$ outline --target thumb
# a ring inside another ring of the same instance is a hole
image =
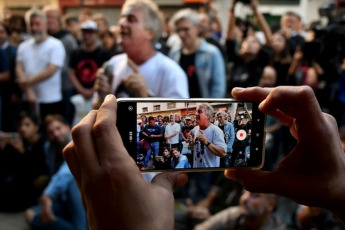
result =
[[[131,69],[132,67],[133,72],[135,73],[139,73],[140,72],[138,67],[132,60],[128,58],[128,64]]]
[[[155,184],[165,188],[169,190],[173,190],[174,189],[182,186],[186,184],[188,180],[188,177],[186,173],[168,172],[164,173],[161,173],[155,176],[152,181],[152,184]]]
[[[275,186],[277,186],[274,179],[274,174],[271,172],[258,170],[246,169],[228,169],[230,170],[225,170],[225,177],[232,180],[236,181],[243,185],[244,188],[249,191],[254,192],[265,193],[269,192],[270,193],[274,193]]]

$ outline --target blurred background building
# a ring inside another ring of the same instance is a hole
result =
[[[118,20],[121,6],[125,0],[15,0],[0,0],[0,18],[6,18],[7,13],[9,10],[13,11],[24,12],[32,7],[40,7],[47,4],[54,4],[59,6],[63,13],[78,13],[81,7],[86,7],[91,8],[94,13],[103,13],[112,25],[116,24]],[[300,15],[304,23],[308,25],[311,22],[319,19],[319,9],[321,5],[327,2],[333,2],[340,6],[344,4],[345,6],[345,0],[264,0],[260,0],[260,11],[264,13],[269,22],[279,22],[280,16],[287,11],[292,11]],[[230,0],[155,0],[159,5],[166,16],[170,16],[178,9],[187,6],[198,7],[202,4],[206,4],[213,2],[222,20],[223,29],[225,30],[226,21],[229,7],[230,7]],[[251,12],[249,7],[244,4],[238,4],[241,10],[237,10],[242,14],[237,16],[245,18]]]

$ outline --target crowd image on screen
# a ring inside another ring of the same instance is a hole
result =
[[[0,13],[0,214],[17,212],[32,229],[87,229],[87,223],[78,188],[61,154],[63,149],[71,139],[71,129],[92,110],[99,108],[108,93],[118,97],[217,98],[231,98],[231,90],[236,87],[272,87],[288,85],[296,86],[305,85],[313,89],[322,111],[335,116],[341,135],[344,140],[345,112],[345,34],[344,5],[338,5],[336,0],[319,3],[317,20],[306,23],[305,16],[293,11],[285,11],[272,21],[264,0],[227,0],[229,9],[224,10],[221,1],[212,0],[207,3],[193,4],[182,3],[170,10],[158,6],[163,1],[143,0],[125,0],[115,21],[108,12],[93,6],[74,8],[71,12],[56,5],[47,4],[33,7],[24,11],[8,8],[4,14]],[[212,103],[196,104],[187,112],[178,109],[138,112],[136,137],[137,149],[135,162],[141,171],[183,169],[246,167],[251,163],[252,107],[251,103],[233,103],[225,108]],[[260,220],[261,226],[251,226],[251,229],[345,229],[343,225],[329,212],[319,208],[304,206],[278,196],[242,191],[241,186],[225,179],[221,171],[189,173],[189,182],[185,188],[174,191],[175,201],[175,229],[247,229],[251,220]],[[266,117],[265,163],[262,170],[273,171],[281,159],[289,153],[296,143],[288,128],[271,116]],[[106,73],[104,66],[112,66],[110,74]]]
[[[182,116],[182,110],[168,115],[170,121],[165,124],[163,115],[159,114],[155,115],[150,114],[146,122],[146,116],[138,114],[138,122],[137,157],[136,161],[141,170],[149,170],[162,169],[162,163],[167,162],[167,154],[172,162],[168,168],[165,163],[163,169],[186,168],[195,168],[199,169],[210,168],[224,168],[234,166],[246,166],[250,158],[251,130],[251,125],[252,113],[247,107],[247,103],[235,103],[225,104],[225,109],[218,106],[205,103],[193,107],[189,114]],[[233,112],[234,121],[228,119],[231,115]],[[169,111],[160,110],[161,113],[169,113]],[[193,125],[192,116],[195,120],[196,125]],[[218,111],[214,113],[214,106]],[[232,112],[228,111],[232,107]],[[180,161],[189,163],[180,163]],[[169,154],[164,153],[169,152]]]

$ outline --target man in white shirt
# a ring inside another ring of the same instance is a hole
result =
[[[113,75],[113,79],[109,81],[107,77],[100,74],[96,82],[96,88],[100,94],[94,106],[98,107],[103,100],[104,96],[110,93],[114,93],[118,97],[146,97],[151,96],[181,98],[189,98],[188,87],[188,83],[186,75],[180,66],[172,60],[159,52],[155,51],[154,46],[161,35],[162,27],[162,23],[160,19],[158,6],[151,0],[140,1],[136,0],[128,0],[123,5],[119,21],[120,29],[121,43],[124,53],[113,57],[109,62],[114,67]]]
[[[62,106],[61,79],[61,72],[65,57],[65,50],[63,44],[59,40],[52,37],[47,34],[47,20],[45,14],[38,10],[33,10],[29,17],[30,27],[32,38],[25,41],[19,45],[17,56],[16,65],[17,80],[25,95],[27,101],[33,108],[37,103],[39,106],[41,119],[43,120],[46,115],[55,113],[59,114],[63,111]]]
[[[225,157],[226,155],[227,145],[225,144],[223,131],[218,127],[210,122],[213,114],[213,109],[210,105],[205,103],[197,106],[196,115],[197,126],[192,129],[189,141],[190,146],[193,146],[193,168],[199,168],[220,167],[220,158]]]
[[[175,122],[175,118],[174,114],[171,114],[170,117],[170,123],[166,126],[165,131],[165,136],[166,142],[169,146],[170,144],[170,150],[173,148],[178,148],[179,140],[180,126],[179,124]]]

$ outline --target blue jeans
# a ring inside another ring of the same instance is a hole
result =
[[[86,215],[81,199],[80,193],[76,183],[74,180],[70,183],[66,196],[68,198],[64,201],[60,200],[54,200],[53,207],[53,212],[56,217],[57,221],[49,223],[43,223],[41,217],[41,206],[36,206],[32,208],[37,214],[33,219],[30,226],[34,229],[45,230],[88,230]]]
[[[148,149],[145,157],[144,166],[147,167],[149,159],[150,159],[150,156],[152,152],[153,149],[155,156],[158,156],[159,154],[159,142],[153,142],[151,143],[150,144],[150,148]]]

